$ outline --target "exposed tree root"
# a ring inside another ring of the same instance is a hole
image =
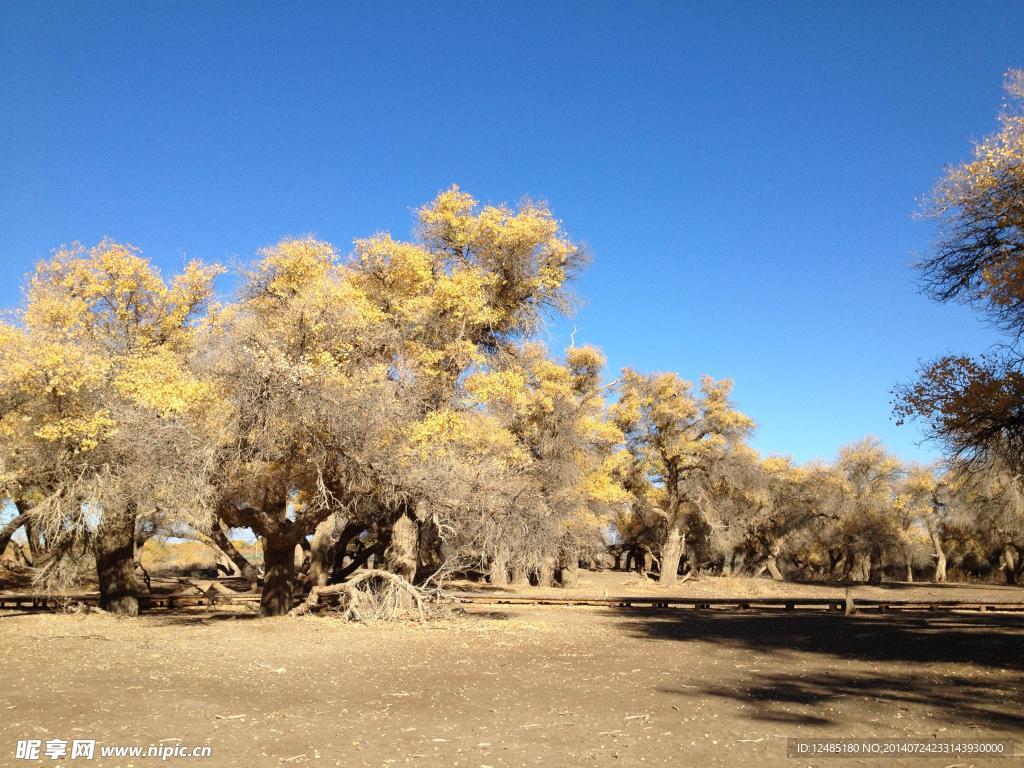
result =
[[[313,587],[305,601],[291,611],[289,615],[298,616],[326,609],[339,611],[342,619],[361,622],[398,620],[410,614],[414,609],[420,623],[426,622],[426,613],[421,592],[402,577],[384,570],[373,569],[362,571],[344,583]]]

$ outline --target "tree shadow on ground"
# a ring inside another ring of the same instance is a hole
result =
[[[160,609],[143,612],[139,618],[163,626],[198,626],[229,621],[250,621],[260,617],[256,611],[249,612],[208,610],[202,611],[189,611],[174,609]]]
[[[711,696],[743,704],[747,716],[756,720],[813,726],[836,724],[844,718],[836,713],[852,702],[897,715],[905,708],[927,709],[936,722],[1024,729],[1024,713],[1018,703],[1024,696],[1024,616],[1003,614],[943,614],[923,616],[810,614],[790,615],[619,610],[614,613],[633,637],[683,643],[707,643],[751,652],[752,666],[766,669],[737,670],[735,679],[710,681],[703,685],[661,689],[685,697]]]
[[[870,702],[869,706],[885,712],[887,724],[892,724],[892,705],[897,705],[897,712],[914,707],[922,707],[933,712],[939,721],[957,725],[980,725],[1018,730],[1024,728],[1024,718],[1018,703],[1024,683],[1020,676],[995,682],[962,676],[942,676],[937,681],[916,673],[830,672],[817,674],[755,673],[736,687],[708,685],[699,689],[698,694],[745,704],[748,718],[765,722],[818,726],[837,725],[842,719],[838,711],[844,708],[844,702]],[[663,692],[692,695],[692,690],[663,688]]]
[[[974,591],[990,593],[1000,593],[999,599],[1010,601],[1020,599],[1024,600],[1024,586],[1001,583],[971,582],[935,582],[919,581],[913,582],[891,581],[878,582],[860,581],[824,581],[812,579],[787,578],[786,583],[800,585],[845,589],[875,589],[899,592],[921,592],[929,590],[957,592],[965,592]]]

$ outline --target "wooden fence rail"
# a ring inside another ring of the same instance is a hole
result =
[[[593,606],[615,608],[712,611],[717,610],[785,611],[876,612],[938,612],[959,611],[982,612],[1024,612],[1024,601],[989,601],[878,599],[859,598],[855,600],[840,596],[815,597],[673,597],[652,595],[648,596],[539,596],[516,594],[458,592],[450,595],[455,601],[466,604],[576,606]],[[212,589],[204,593],[149,594],[140,596],[140,609],[145,610],[170,609],[224,605],[253,605],[259,602],[259,595],[252,593],[228,593]],[[0,610],[58,610],[78,604],[97,605],[100,597],[96,593],[68,596],[11,593],[0,595]]]

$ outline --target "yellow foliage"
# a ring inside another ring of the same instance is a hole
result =
[[[149,408],[164,416],[184,411],[204,397],[208,391],[208,385],[200,381],[185,369],[179,356],[164,346],[149,353],[132,357],[127,360],[114,383],[118,390],[136,403]]]
[[[66,416],[52,419],[35,430],[34,434],[41,439],[51,442],[63,441],[69,443],[74,451],[88,451],[96,448],[102,439],[116,434],[116,424],[107,411],[102,409],[87,416]]]
[[[315,284],[333,270],[338,260],[337,252],[331,244],[309,237],[298,239],[284,239],[274,246],[260,249],[260,259],[250,280],[251,285],[257,286],[268,296],[278,298],[293,296]]]

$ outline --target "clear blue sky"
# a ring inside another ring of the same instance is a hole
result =
[[[0,12],[0,307],[20,302],[18,281],[34,262],[63,241],[94,242],[105,234],[136,244],[168,272],[188,258],[241,260],[284,235],[313,232],[347,250],[352,239],[383,229],[407,236],[413,208],[453,182],[489,203],[529,196],[546,199],[573,235],[588,243],[596,259],[577,287],[587,303],[572,322],[551,327],[551,346],[563,347],[574,323],[578,340],[601,344],[613,366],[734,377],[737,401],[760,423],[756,447],[799,458],[830,457],[841,444],[874,432],[905,457],[929,458],[913,428],[896,428],[890,417],[890,389],[913,374],[917,359],[955,350],[980,351],[996,337],[962,308],[935,306],[917,294],[908,262],[930,242],[931,228],[910,216],[945,164],[966,157],[970,141],[993,129],[1003,71],[1024,64],[1024,3],[772,3],[597,2],[495,3],[49,3],[6,0]]]

